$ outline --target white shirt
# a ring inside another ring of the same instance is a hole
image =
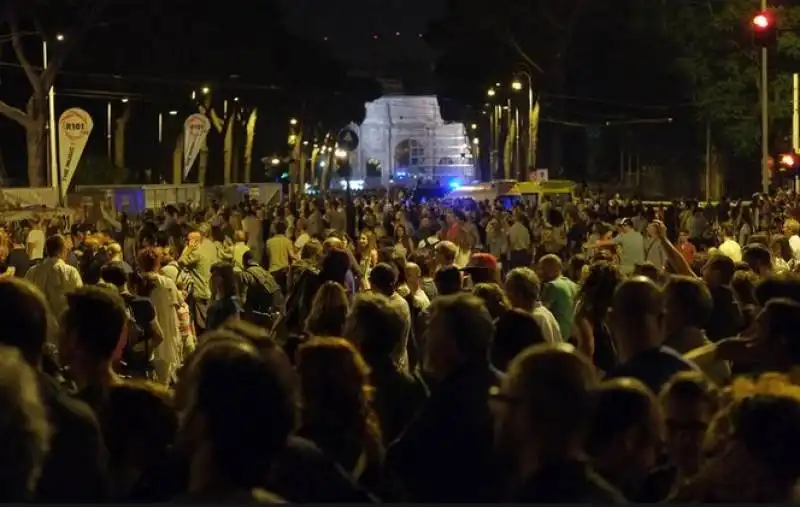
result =
[[[66,294],[82,287],[82,279],[77,269],[58,258],[49,258],[44,260],[39,264],[30,268],[26,275],[26,279],[35,285],[44,295],[53,313],[58,320],[67,308]]]
[[[742,261],[742,249],[738,242],[732,239],[728,238],[718,247],[718,252],[730,258],[737,263]]]
[[[533,316],[540,328],[546,342],[550,344],[556,344],[563,341],[558,323],[558,322],[552,313],[544,306],[540,303],[537,303],[532,312]]]
[[[154,288],[148,296],[154,307],[156,317],[163,336],[163,341],[154,351],[153,363],[160,382],[167,383],[174,379],[176,372],[180,368],[183,357],[183,341],[181,336],[177,310],[181,303],[180,297],[175,283],[167,277],[159,274],[148,274],[154,284]]]
[[[796,261],[800,261],[800,236],[796,235],[792,235],[789,239],[789,244],[792,251],[793,257]]]
[[[28,234],[26,240],[26,249],[29,244],[33,244],[30,251],[30,259],[33,260],[42,259],[44,255],[45,235],[41,229],[31,229]]]

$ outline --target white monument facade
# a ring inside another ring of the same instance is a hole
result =
[[[360,143],[351,160],[353,180],[364,180],[368,186],[387,185],[391,182],[412,185],[420,178],[437,180],[443,185],[456,181],[469,182],[475,178],[475,164],[467,131],[463,123],[447,123],[442,119],[437,96],[403,96],[383,96],[366,104],[365,121],[359,126],[353,125],[359,134]]]

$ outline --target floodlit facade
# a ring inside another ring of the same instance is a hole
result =
[[[436,181],[443,185],[453,185],[474,180],[475,164],[465,124],[459,123],[448,123],[442,119],[437,96],[404,96],[400,95],[382,97],[366,104],[365,121],[359,126],[352,125],[359,134],[360,142],[358,149],[352,154],[352,180],[364,180],[367,186],[386,186],[390,183],[412,185],[421,178]]]

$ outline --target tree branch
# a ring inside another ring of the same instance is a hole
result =
[[[545,73],[541,66],[536,63],[522,48],[510,31],[506,31],[502,36],[502,38],[511,48],[517,52],[522,59],[541,74],[545,74]]]
[[[15,2],[9,2],[7,9],[7,13],[11,34],[12,46],[16,56],[22,67],[26,76],[32,87],[35,95],[39,97],[43,95],[43,89],[41,86],[41,76],[36,73],[33,66],[28,59],[24,50],[21,39],[21,32],[19,28],[19,22],[16,4]]]
[[[29,116],[22,110],[18,108],[12,106],[0,100],[0,114],[14,121],[22,126],[27,128],[29,121]]]
[[[88,31],[109,3],[109,0],[86,0],[84,7],[77,17],[78,21],[73,26],[68,33],[66,39],[62,42],[56,45],[58,49],[42,75],[41,81],[43,89],[48,90],[53,85],[56,76],[63,66],[67,58],[71,52],[83,39]]]

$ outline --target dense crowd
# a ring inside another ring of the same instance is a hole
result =
[[[800,310],[800,234],[793,193],[779,192],[747,201],[648,203],[599,194],[561,201],[522,202],[507,210],[492,202],[393,201],[385,197],[359,196],[350,218],[341,199],[304,197],[270,206],[247,200],[234,207],[174,205],[132,216],[103,209],[103,219],[66,225],[42,219],[7,225],[0,235],[0,471],[0,500],[54,502],[476,502],[793,502],[800,471]]]

